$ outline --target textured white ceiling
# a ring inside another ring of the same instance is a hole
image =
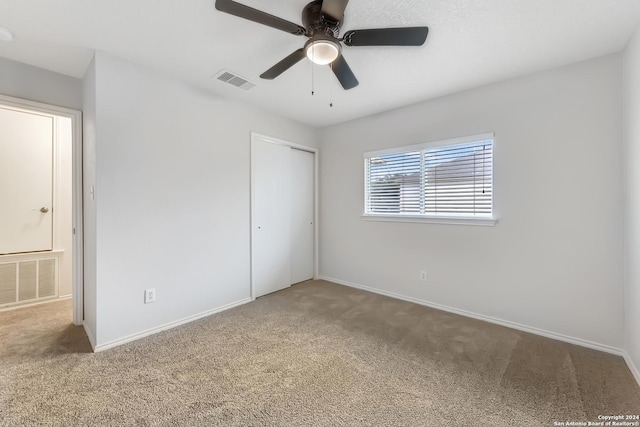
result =
[[[384,27],[427,25],[431,29],[427,41],[422,47],[344,47],[343,53],[360,82],[358,87],[344,92],[326,66],[313,69],[315,96],[311,97],[312,65],[305,59],[273,81],[261,80],[258,75],[304,44],[305,39],[216,11],[213,0],[0,0],[0,25],[8,28],[16,35],[13,43],[0,42],[0,56],[77,77],[83,76],[94,50],[101,50],[135,63],[155,68],[225,97],[237,99],[314,126],[324,126],[390,109],[473,87],[610,53],[621,50],[640,22],[640,0],[400,0],[392,2],[381,0],[350,0],[342,30]],[[245,4],[301,25],[300,13],[308,0],[241,0]],[[255,88],[245,91],[210,78],[221,69],[231,70],[257,84]]]

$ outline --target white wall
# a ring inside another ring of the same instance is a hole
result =
[[[72,177],[73,165],[73,155],[72,122],[71,118],[56,116],[56,155],[55,200],[54,216],[55,220],[54,231],[54,249],[64,251],[59,260],[58,270],[59,274],[59,297],[72,296],[73,274],[73,181]]]
[[[97,230],[96,217],[96,204],[91,195],[91,188],[95,187],[96,177],[96,74],[95,57],[86,71],[83,81],[83,180],[83,272],[84,277],[83,290],[84,327],[94,348],[96,344],[97,320],[96,248],[97,240],[96,234]]]
[[[82,84],[81,80],[0,57],[0,94],[78,110],[82,110]]]
[[[96,198],[95,203],[96,247],[95,294],[88,293],[96,300],[96,345],[103,348],[131,336],[250,298],[250,191],[250,132],[257,132],[301,144],[314,146],[317,132],[310,127],[218,98],[151,71],[98,52],[95,58],[95,70],[85,80],[85,120],[92,120],[91,78],[95,75],[95,143]],[[157,302],[144,305],[143,300],[144,288],[157,288]],[[84,146],[92,144],[89,136]]]
[[[640,383],[640,243],[640,28],[631,39],[625,51],[624,62],[624,133],[625,211],[626,261],[625,265],[626,281],[625,297],[626,325],[626,337],[625,348],[629,356],[636,378]]]
[[[511,322],[619,349],[623,346],[623,291],[621,107],[621,55],[613,55],[518,79],[495,84],[325,129],[321,136],[320,271],[322,276]],[[495,211],[499,221],[495,227],[379,222],[363,221],[363,152],[475,134],[495,131]],[[419,270],[428,270],[428,283],[419,282]]]

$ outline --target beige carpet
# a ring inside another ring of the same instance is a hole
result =
[[[170,426],[553,426],[554,421],[597,421],[598,415],[640,414],[640,391],[622,358],[329,283],[319,281],[300,284],[229,311],[98,354],[92,354],[82,328],[71,326],[71,302],[67,301],[0,313],[0,425],[5,426],[117,426],[121,425]]]

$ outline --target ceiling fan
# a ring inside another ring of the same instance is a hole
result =
[[[348,31],[338,38],[348,0],[314,0],[307,4],[302,11],[302,20],[304,27],[231,0],[216,0],[215,7],[220,11],[297,35],[302,35],[309,38],[303,47],[297,50],[260,75],[264,79],[274,79],[301,60],[306,56],[314,63],[322,65],[330,64],[333,72],[345,90],[353,88],[360,84],[341,53],[343,44],[347,46],[419,46],[425,43],[429,27],[414,27],[353,30]]]

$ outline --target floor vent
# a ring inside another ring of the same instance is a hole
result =
[[[56,297],[58,293],[57,278],[57,258],[46,258],[44,259],[30,260],[0,263],[0,308],[9,306],[35,302],[42,299]]]
[[[232,73],[225,70],[221,70],[221,71],[217,73],[214,77],[223,82],[225,82],[245,90],[248,90],[256,86],[255,84],[251,82],[244,78]]]

